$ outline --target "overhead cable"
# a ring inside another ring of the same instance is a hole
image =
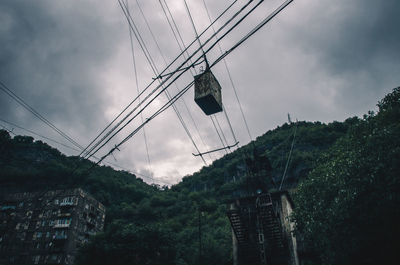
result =
[[[131,28],[129,28],[129,33],[131,49],[133,66],[134,74],[135,78],[135,82],[136,88],[138,95],[140,94],[139,86],[137,69],[135,55],[133,40],[132,35]],[[143,127],[143,134],[145,145],[146,152],[147,156],[147,160],[149,168],[151,168],[151,164],[150,159],[148,144],[145,127],[144,129]],[[142,112],[140,116],[142,124],[144,122],[143,113]],[[140,97],[138,98],[139,102],[141,102]],[[127,6],[128,4],[128,0],[126,0]]]
[[[215,115],[212,116],[210,116],[210,118],[216,131],[218,136],[225,151],[227,154],[227,151],[225,147],[229,145],[227,141],[224,133],[222,129],[218,120],[218,117]],[[186,1],[187,0],[184,0],[184,4],[190,21],[196,37],[201,48],[204,58],[206,64],[206,68],[208,68],[208,62],[202,45],[199,37],[197,31],[195,24],[188,5]],[[216,122],[218,126],[218,128],[212,118],[214,116]],[[218,130],[218,129],[219,128],[220,132],[220,134]],[[225,140],[225,143],[222,141]],[[222,139],[221,137],[222,134]]]
[[[288,157],[283,174],[280,185],[279,190],[281,190],[284,182],[288,167],[291,160],[291,157],[295,141],[298,124],[298,121],[296,121],[296,125],[294,130],[293,139],[291,145],[291,146]]]
[[[264,19],[238,42],[228,50],[221,56],[217,60],[213,62],[214,66],[216,64],[223,59],[234,50],[238,47],[249,38],[259,30],[267,23],[271,20],[285,8],[294,0],[287,0],[269,15]]]
[[[2,90],[19,104],[51,128],[68,141],[77,147],[81,149],[83,149],[84,148],[80,145],[74,140],[48,120],[42,115],[27,103],[20,97],[17,95],[2,82],[0,80],[0,89]]]
[[[84,150],[85,151],[115,122],[130,107],[140,96],[146,92],[149,87],[154,83],[156,79],[153,79],[141,92],[138,96],[133,99],[112,121],[90,142]],[[196,39],[190,43],[184,51],[183,51],[161,72],[160,76],[166,72],[186,51],[187,53],[187,49],[191,47],[196,41]],[[200,35],[199,36],[203,35],[207,30],[223,16],[224,16],[229,9],[233,6],[233,3],[225,9]],[[110,131],[114,131],[121,123],[117,124],[119,125],[113,127]],[[83,153],[83,151],[80,155],[80,157]],[[236,3],[237,0],[235,0]]]
[[[37,136],[42,138],[53,142],[70,149],[75,151],[79,152],[80,150],[70,146],[64,144],[60,142],[42,135],[39,134],[33,131],[22,127],[16,124],[5,120],[0,118],[0,122],[1,121],[19,129],[23,130]]]
[[[151,29],[151,28],[141,7],[138,0],[136,0],[137,5],[140,12],[152,37],[165,64],[166,65],[168,65],[165,58],[164,54],[163,54],[156,38]],[[207,148],[201,135],[197,125],[184,99],[182,97],[182,102],[190,118],[201,141],[204,147]],[[159,2],[167,19],[168,23],[171,28],[176,41],[177,41],[177,38],[174,31],[173,31],[172,27],[160,0],[159,1]],[[182,50],[178,41],[178,45],[181,51],[183,51]],[[175,82],[175,86],[178,91],[180,90],[178,88]],[[183,55],[184,57],[185,59],[185,55]],[[180,35],[179,31],[178,34]]]
[[[165,58],[164,54],[163,54],[158,42],[146,18],[138,0],[136,0],[137,5],[140,12],[151,35],[154,42],[163,60],[165,65],[168,65]],[[183,119],[183,118],[178,109],[177,106],[173,105],[173,107],[186,133],[192,142],[196,149],[198,149],[197,145],[196,145],[192,136],[186,124]],[[197,126],[184,99],[182,97],[182,101],[195,127],[204,146],[204,142],[200,134]],[[170,95],[166,89],[167,98],[170,100]],[[178,92],[179,90],[177,86],[175,82],[175,86],[177,90]],[[204,158],[202,158],[204,163],[206,164]],[[158,73],[155,74],[159,75]]]
[[[184,42],[176,23],[167,3],[165,0],[163,0],[167,10],[170,16],[176,31],[184,48],[186,49]],[[177,43],[181,51],[183,51],[183,50],[180,43],[179,42],[174,30],[162,4],[160,0],[159,1],[159,2],[166,18]],[[212,120],[212,116],[210,116],[210,119],[217,134],[221,142],[222,146],[226,147],[225,146],[223,142],[217,127],[216,126],[215,122]],[[202,154],[208,154],[211,158],[211,152],[205,152]],[[198,35],[196,30],[194,26],[196,37],[197,39]],[[236,0],[230,5],[232,6],[238,1]],[[197,76],[197,72],[195,68],[194,67],[194,71]],[[194,78],[194,75],[190,69],[191,74]],[[190,15],[190,12],[188,8],[187,7],[187,12],[188,10]],[[195,25],[193,21],[192,26]],[[190,62],[192,63],[192,61],[190,58]]]
[[[99,140],[95,147],[92,146],[90,150],[86,152],[85,158],[90,158],[92,151],[96,153],[95,149],[101,142],[106,141],[108,142],[115,134],[107,140],[105,140],[108,136],[120,126],[133,112],[139,108],[141,104],[149,98],[160,88],[162,84],[166,83],[172,76],[172,75],[163,79],[163,82],[154,89],[145,97],[141,103],[140,103],[132,110],[120,121],[104,136]],[[96,138],[97,139],[126,111],[150,86],[154,83],[156,79],[152,79],[154,80],[148,84],[136,98],[130,102],[126,108],[99,134]],[[188,48],[192,46],[196,42],[196,38],[188,45],[186,49],[173,60],[161,73],[162,74],[172,66],[178,59],[181,56],[186,52]],[[231,5],[221,13],[199,36],[203,35],[207,30],[227,12],[232,5]],[[251,0],[235,14],[230,20],[229,22],[239,14],[250,4],[252,0]],[[182,63],[177,69],[180,69],[187,61],[186,59],[183,65]],[[128,21],[130,27],[133,29],[133,27],[130,21]],[[192,55],[196,54],[199,50],[198,48]],[[86,149],[92,144],[95,140],[90,143]],[[223,27],[219,28],[221,29],[229,23],[225,23]],[[124,127],[129,123],[132,119],[125,125]],[[126,13],[125,9],[122,10]],[[176,78],[172,81],[174,81],[178,78]],[[156,97],[160,94],[159,92]],[[119,2],[121,6],[123,5]],[[181,76],[182,74],[178,75]]]
[[[148,95],[147,95],[145,99],[132,110],[129,114],[124,117],[123,121],[120,121],[110,132],[116,130],[122,122],[126,119],[145,101],[163,85],[170,79],[173,79],[169,83],[156,94],[144,108],[143,108],[138,112],[140,113],[153,101],[167,88],[174,82],[184,74],[187,70],[181,72],[175,77],[169,76],[162,80],[161,84],[160,84]],[[243,6],[227,21],[208,39],[206,41],[203,45],[207,44],[214,36],[224,28],[242,12],[250,5],[253,0],[250,0]],[[124,128],[134,119],[136,118],[138,114],[136,114],[130,119],[120,128],[106,140],[104,140],[104,143],[90,154],[89,157],[96,153],[106,144],[117,134]],[[240,20],[240,22],[236,23],[232,28],[228,30],[228,32],[218,39],[220,40],[223,38],[246,17],[262,2],[259,2],[256,7],[253,8],[244,15]],[[193,52],[191,56],[186,59],[178,68],[179,69],[186,64],[188,60],[189,60],[201,49],[199,48]],[[206,53],[210,51],[215,45],[215,42],[206,52]],[[196,63],[203,57],[202,55],[193,62]],[[200,36],[210,27],[209,25],[199,36]],[[194,40],[188,47],[196,41]],[[130,25],[132,27],[131,22]],[[214,22],[218,19],[217,18]]]
[[[160,75],[159,74],[157,67],[142,37],[133,19],[127,6],[125,4],[125,10],[124,15],[125,14],[128,21],[130,20],[131,23],[134,27],[136,31],[137,32],[133,31],[133,32],[137,39],[137,41],[142,43],[141,45],[143,52],[143,53],[147,53],[146,59],[147,58],[149,63],[152,67],[153,71],[156,76]],[[180,122],[189,138],[197,151],[200,152],[197,145],[194,140],[186,124],[177,107],[174,103],[172,106]],[[168,100],[170,100],[171,96],[166,88],[164,92],[165,93]],[[155,37],[154,36],[147,22],[147,20],[145,20],[153,37]],[[154,39],[158,47],[160,52],[161,52],[161,50],[158,45],[157,41]],[[204,163],[207,164],[204,158],[202,157],[201,157]],[[161,84],[161,80],[158,80],[160,84]],[[165,60],[165,64],[167,64],[166,62]],[[144,51],[143,49],[144,46]],[[163,57],[162,53],[161,54]]]
[[[141,125],[129,135],[122,141],[101,158],[97,163],[99,163],[117,149],[123,144],[136,134],[138,130],[148,122],[160,114],[164,111],[169,107],[171,103],[167,101],[167,103],[149,118],[145,123]],[[255,29],[250,32],[251,34],[246,35],[247,39],[251,36],[264,25],[270,20],[285,7],[289,4],[285,4],[287,5],[282,5],[270,15],[259,24]],[[262,1],[261,1],[247,13],[230,29],[217,40],[220,40],[223,38],[235,27],[257,7]],[[180,93],[174,96],[173,100],[177,101],[176,100],[189,90],[188,89],[192,86],[194,82],[193,81],[187,85],[184,89],[182,89]],[[215,60],[210,66],[210,68],[214,66],[231,52],[225,53]],[[212,46],[208,48],[205,52],[206,53],[212,49],[216,44],[215,42]],[[245,41],[240,41],[240,43],[233,46],[236,48]],[[181,75],[179,75],[171,82],[173,82]],[[289,0],[289,3],[293,1],[294,0]],[[233,51],[232,47],[229,51]],[[199,57],[195,62],[200,59]],[[215,36],[211,36],[212,39]],[[261,27],[258,26],[261,25]]]
[[[237,101],[238,103],[241,114],[242,117],[249,137],[250,141],[252,141],[252,138],[248,124],[244,114],[244,112],[237,93],[236,87],[233,81],[228,65],[225,59],[223,59],[224,64],[230,81],[232,87]],[[207,6],[205,0],[203,0],[204,7],[206,11],[208,18],[211,23],[212,19]],[[223,54],[223,51],[221,46],[219,42],[218,44],[218,47],[220,51],[221,54]],[[230,123],[229,119],[227,119],[231,128],[232,134],[233,135],[234,135],[232,127]],[[215,33],[215,29],[213,25],[212,28]]]

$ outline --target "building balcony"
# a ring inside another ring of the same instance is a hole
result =
[[[59,212],[58,217],[66,217],[71,216],[71,213],[60,213]]]
[[[69,228],[70,227],[70,223],[68,224],[60,224],[58,223],[54,225],[53,228]]]
[[[16,209],[16,206],[10,205],[5,205],[1,207],[1,211],[14,210]]]
[[[76,204],[72,201],[66,201],[68,202],[63,201],[58,205],[63,206],[73,206]]]

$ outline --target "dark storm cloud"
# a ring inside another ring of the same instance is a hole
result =
[[[400,10],[400,1],[394,0],[381,1],[369,0],[348,1],[342,0],[334,1],[307,1],[307,6],[303,6],[304,10],[309,12],[301,14],[299,19],[301,22],[296,25],[291,33],[287,35],[295,45],[300,45],[302,49],[312,57],[317,57],[321,66],[328,71],[330,76],[342,79],[344,83],[342,87],[338,87],[336,94],[337,103],[348,108],[355,104],[354,110],[367,103],[367,99],[374,97],[381,97],[392,88],[398,85],[400,70],[400,54],[399,50],[400,44],[400,36],[399,32],[400,18],[398,14]]]
[[[103,13],[93,3],[71,4],[67,1],[0,1],[0,80],[42,114],[61,128],[77,136],[78,132],[73,129],[87,129],[105,122],[102,116],[105,105],[105,99],[103,95],[99,69],[113,56],[118,36],[112,35],[111,24],[104,21]],[[1,99],[0,112],[2,117],[30,127],[36,121],[34,117],[26,113],[22,122],[16,115],[17,105],[1,91]]]

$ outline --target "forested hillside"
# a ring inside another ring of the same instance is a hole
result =
[[[82,187],[107,207],[105,232],[92,238],[91,242],[81,250],[77,264],[232,264],[230,224],[225,214],[227,202],[239,195],[245,185],[247,168],[245,160],[253,156],[254,150],[268,157],[271,167],[269,187],[273,189],[279,187],[284,169],[289,162],[283,188],[294,188],[301,184],[296,194],[297,210],[295,217],[304,238],[309,239],[318,234],[330,236],[321,232],[328,216],[337,221],[337,212],[330,213],[329,209],[343,209],[346,218],[354,217],[348,202],[355,204],[350,194],[353,190],[345,189],[349,184],[339,178],[343,175],[383,175],[389,167],[397,172],[380,179],[355,181],[352,185],[363,185],[362,194],[379,187],[369,201],[373,201],[388,188],[398,189],[398,168],[394,166],[399,160],[399,97],[398,89],[379,104],[380,112],[376,115],[371,113],[362,119],[354,117],[342,122],[323,124],[319,122],[301,122],[285,124],[260,136],[253,142],[236,150],[190,176],[185,176],[180,183],[169,188],[149,185],[130,173],[103,166],[98,166],[88,171],[93,164],[77,157],[68,157],[44,143],[25,136],[11,137],[7,131],[0,131],[0,168],[1,192],[44,189]],[[318,248],[314,245],[310,246],[317,255],[334,247],[326,242]],[[332,205],[332,201],[343,189],[348,197],[345,201]],[[396,193],[390,193],[388,199],[394,208],[398,199]],[[327,207],[318,212],[320,219],[312,219],[314,207]],[[199,227],[201,227],[202,253],[199,252]],[[350,173],[341,170],[342,165],[351,167]],[[288,163],[288,156],[292,143],[294,143],[292,155]],[[333,239],[336,244],[345,238],[339,236]],[[306,233],[310,221],[314,230]],[[366,210],[367,205],[357,209],[357,212]],[[310,202],[318,205],[319,200],[323,206],[311,206]],[[330,259],[325,256],[318,261]],[[379,207],[371,202],[371,207]],[[325,264],[344,264],[334,262]],[[343,223],[348,219],[339,219]]]
[[[400,233],[400,117],[400,86],[378,103],[379,113],[371,112],[361,121],[350,129],[348,133],[334,144],[320,159],[309,175],[299,186],[294,198],[296,206],[293,217],[297,224],[298,235],[302,238],[305,246],[314,256],[314,264],[398,264],[400,244],[398,240]]]

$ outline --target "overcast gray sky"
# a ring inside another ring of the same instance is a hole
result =
[[[334,120],[341,121],[351,116],[359,116],[375,108],[376,103],[393,88],[400,85],[400,1],[394,0],[295,0],[285,10],[226,58],[234,82],[253,138],[287,121],[287,113],[299,120],[330,122]],[[128,24],[117,1],[94,1],[40,0],[34,1],[2,0],[0,6],[0,80],[41,114],[83,146],[87,145],[137,94],[130,45]],[[135,172],[154,177],[157,182],[176,183],[185,175],[195,172],[205,164],[191,154],[197,152],[173,110],[169,109],[145,126],[151,164],[147,160],[143,132],[138,133],[106,160]],[[205,116],[193,101],[192,87],[176,105],[200,150],[204,151],[221,147],[221,143],[209,117]],[[171,62],[180,52],[158,0],[138,0],[167,62]],[[66,144],[70,144],[0,90],[0,118]],[[212,70],[222,86],[223,102],[235,133],[241,145],[248,143],[249,139],[223,61]],[[284,1],[270,0],[265,2],[220,43],[224,52]],[[130,12],[159,70],[164,69],[165,65],[140,13],[136,0],[129,0]],[[194,39],[195,35],[182,0],[166,0],[186,45]],[[135,40],[134,47],[140,91],[152,81],[153,73]],[[187,0],[198,32],[210,25],[202,0]],[[141,123],[139,117],[96,155],[101,157]],[[206,0],[212,18],[217,17],[233,0],[216,1]],[[217,117],[229,145],[234,141],[224,114],[218,114]],[[173,95],[193,79],[188,71],[169,91]],[[166,101],[164,93],[154,101],[144,113],[144,120]],[[247,1],[239,0],[216,26],[220,26]],[[44,140],[69,155],[78,155],[75,151]],[[210,63],[217,58],[219,51],[217,45],[208,56]],[[0,123],[18,134],[30,134],[3,122]],[[225,153],[220,152],[205,157],[208,164]],[[197,130],[190,116],[196,122]]]

